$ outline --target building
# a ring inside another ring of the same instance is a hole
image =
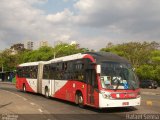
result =
[[[34,46],[34,45],[33,41],[27,41],[25,45],[25,48],[29,50],[33,50]]]
[[[40,47],[46,46],[50,46],[48,44],[48,41],[41,41],[40,43]]]

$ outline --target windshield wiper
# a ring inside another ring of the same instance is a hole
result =
[[[135,90],[135,89],[134,85],[130,83],[132,87],[133,90]]]
[[[131,86],[133,91],[134,89],[135,91],[135,89],[134,85],[130,82],[132,81],[128,81],[128,82]]]
[[[117,84],[115,90],[114,88],[115,92],[118,88],[120,84],[120,82],[117,78]]]

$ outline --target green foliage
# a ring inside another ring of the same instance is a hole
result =
[[[153,44],[154,43],[149,43],[145,42],[143,43],[133,42],[129,42],[131,43],[127,43],[114,46],[105,48],[104,48],[100,51],[112,52],[121,56],[125,57],[136,67],[138,67],[144,63],[150,62],[149,61],[151,57],[151,54],[152,50],[156,49],[155,48]]]
[[[86,52],[84,51],[86,50],[79,48],[77,44],[70,45],[65,43],[60,43],[62,44],[59,44],[56,46],[55,47],[53,50],[55,54],[56,59],[58,57],[60,57],[70,55],[78,53]]]
[[[158,65],[155,70],[154,73],[154,77],[159,83],[160,85],[160,65]]]
[[[152,63],[156,65],[160,65],[160,50],[154,50],[156,51],[152,51],[151,54],[151,59]]]
[[[37,50],[31,51],[26,51],[22,53],[21,54],[20,59],[20,63],[28,62],[41,61],[46,61],[51,59],[53,55],[53,48],[49,47],[42,47]]]
[[[150,65],[143,65],[141,66],[136,69],[137,73],[137,75],[140,77],[138,78],[145,79],[153,79],[154,77],[154,67]]]
[[[80,46],[76,45],[78,44],[70,45],[66,43],[63,43],[56,45],[54,48],[45,46],[40,48],[37,50],[23,50],[18,52],[18,54],[14,55],[11,54],[11,50],[7,49],[0,53],[0,67],[2,71],[2,67],[1,67],[3,64],[4,71],[11,71],[16,69],[16,66],[22,63],[38,61],[46,61],[50,60],[54,58],[54,53],[56,58],[59,57],[73,54],[80,53],[88,51],[86,50],[78,47]]]
[[[3,66],[5,72],[6,71],[14,70],[18,64],[18,59],[17,55],[11,55],[10,53],[11,51],[7,49],[5,50],[1,53],[0,54],[0,65]],[[2,67],[1,70],[2,72]]]

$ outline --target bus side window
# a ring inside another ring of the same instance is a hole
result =
[[[83,60],[77,60],[75,62],[75,66],[76,76],[75,77],[77,78],[74,78],[80,81],[84,81],[84,64]]]
[[[63,67],[62,69],[62,63],[57,63],[56,66],[55,79],[60,80],[61,80],[63,75],[62,73],[63,69],[62,71]]]
[[[33,78],[33,66],[30,66],[28,71],[30,74],[29,78]]]
[[[50,71],[49,69],[50,73],[49,71],[50,75],[49,74],[50,78],[51,79],[55,79],[56,77],[56,65],[54,64],[50,64]]]
[[[22,76],[25,77],[28,75],[27,72],[27,67],[23,67],[22,72]]]
[[[67,69],[67,62],[64,62],[62,65],[62,70],[66,71]]]
[[[48,75],[49,71],[48,69],[48,65],[44,65],[43,72],[43,79],[48,79]]]
[[[36,66],[35,69],[35,76],[37,79],[38,71],[38,66]]]
[[[33,78],[36,79],[37,79],[38,66],[33,66],[32,71],[33,69]]]

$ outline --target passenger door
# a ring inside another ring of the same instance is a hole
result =
[[[96,106],[98,105],[98,99],[99,99],[97,90],[98,88],[98,82],[96,78],[96,73],[95,69],[90,69],[86,70],[86,75],[87,89],[87,104],[93,105]]]

